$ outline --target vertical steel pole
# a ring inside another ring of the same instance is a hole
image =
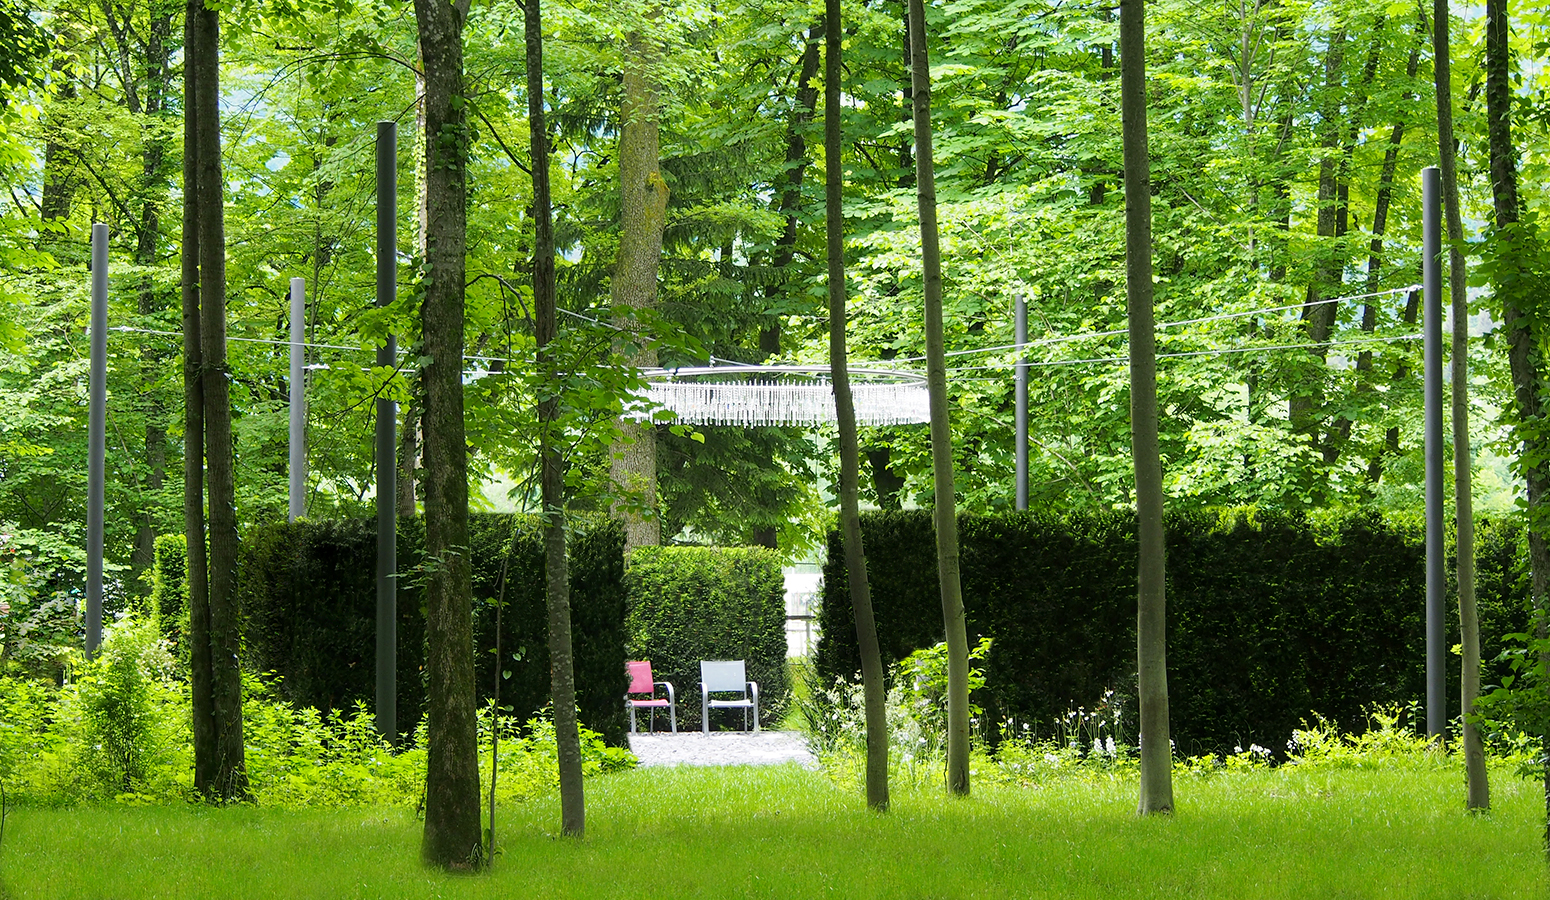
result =
[[[289,478],[289,520],[293,521],[305,514],[306,457],[305,434],[306,410],[305,390],[304,313],[305,307],[304,278],[292,278],[290,282],[290,339]]]
[[[88,471],[88,529],[85,651],[89,659],[101,645],[105,500],[105,418],[106,414],[108,225],[95,222],[91,232],[90,370],[89,374]]]
[[[1027,311],[1025,295],[1020,292],[1016,295],[1015,322],[1015,341],[1019,345],[1015,384],[1016,446],[1016,510],[1026,510],[1028,503],[1028,446],[1029,442],[1028,423],[1028,369],[1025,350],[1022,346],[1027,342]]]
[[[1447,718],[1444,679],[1444,626],[1445,580],[1444,567],[1442,391],[1442,313],[1440,172],[1436,166],[1422,170],[1423,210],[1424,401],[1426,584],[1426,656],[1427,736],[1445,739]]]
[[[376,403],[376,491],[378,534],[376,673],[376,725],[380,735],[396,744],[396,438],[397,404],[381,396]],[[386,121],[377,124],[377,240],[376,255],[377,307],[389,306],[396,298],[397,241],[396,228],[397,203],[396,122]],[[390,368],[396,364],[396,339],[389,334],[378,351],[377,366]]]

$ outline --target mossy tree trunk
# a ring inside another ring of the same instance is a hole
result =
[[[611,283],[612,301],[616,306],[638,309],[655,308],[658,292],[658,276],[669,191],[660,171],[658,91],[648,75],[653,60],[644,38],[638,34],[630,36],[623,75],[619,159],[621,206],[619,249]],[[656,487],[657,450],[654,426],[626,418],[619,421],[619,438],[612,451],[611,476],[623,496],[614,511],[624,519],[626,560],[632,547],[659,545],[661,540]],[[658,365],[657,353],[641,334],[635,338],[636,349],[627,355],[629,364],[645,369]],[[620,324],[631,332],[637,330],[633,321]]]
[[[425,141],[427,217],[421,317],[425,362],[422,368],[425,479],[427,683],[427,775],[422,856],[430,864],[454,870],[478,865],[481,841],[472,636],[466,453],[462,377],[466,233],[466,175],[468,131],[464,113],[462,32],[468,10],[468,1],[416,0],[415,9],[425,80]]]

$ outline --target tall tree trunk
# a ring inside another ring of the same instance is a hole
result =
[[[934,486],[934,517],[939,576],[948,658],[947,786],[954,794],[966,796],[970,793],[969,748],[968,650],[961,582],[950,422],[946,385],[940,249],[936,212],[931,114],[931,92],[923,0],[909,0],[909,16],[917,190],[923,267],[924,313]]]
[[[629,41],[623,77],[619,163],[621,186],[620,244],[612,281],[612,302],[617,306],[641,309],[656,306],[657,284],[669,190],[660,173],[658,119],[660,112],[656,87],[647,76],[651,61],[643,38],[634,34]],[[624,518],[626,560],[632,547],[658,545],[662,541],[657,510],[655,429],[650,423],[621,418],[619,440],[612,450],[611,469],[612,480],[630,500],[615,505],[616,514]],[[640,349],[627,358],[631,366],[646,368],[658,365],[657,353],[643,340],[637,342]]]
[[[1544,638],[1547,630],[1547,591],[1550,587],[1550,553],[1545,536],[1547,489],[1550,479],[1545,460],[1550,453],[1550,443],[1539,428],[1522,427],[1541,420],[1546,410],[1539,386],[1546,372],[1539,345],[1544,335],[1531,310],[1538,297],[1524,296],[1523,280],[1510,273],[1494,286],[1502,307],[1517,422],[1521,423],[1515,437],[1521,441],[1520,462],[1526,484],[1529,557],[1536,636]],[[1486,0],[1486,95],[1490,168],[1497,239],[1506,244],[1496,249],[1503,267],[1517,272],[1523,264],[1518,258],[1527,249],[1516,245],[1522,241],[1515,152],[1511,132],[1512,104],[1510,30],[1507,0]],[[1545,848],[1550,853],[1550,734],[1541,736],[1545,768],[1546,829]]]
[[[211,694],[215,725],[214,794],[226,800],[247,796],[239,666],[240,632],[236,595],[238,550],[234,479],[234,454],[225,331],[226,285],[223,186],[220,152],[219,85],[219,25],[216,11],[201,3],[195,11],[194,46],[188,49],[194,81],[192,115],[196,132],[200,316],[208,517],[208,608]]]
[[[1318,361],[1313,378],[1294,389],[1289,399],[1289,421],[1295,430],[1317,435],[1317,411],[1323,399],[1323,365],[1327,352],[1323,344],[1328,340],[1336,318],[1336,303],[1324,302],[1324,298],[1338,294],[1342,272],[1333,243],[1340,215],[1338,178],[1340,137],[1336,119],[1340,111],[1339,90],[1344,64],[1345,32],[1343,28],[1331,34],[1325,58],[1325,96],[1321,109],[1320,141],[1323,152],[1320,157],[1317,199],[1316,233],[1320,240],[1313,275],[1307,287],[1306,301],[1302,313],[1308,340],[1317,345],[1308,352]]]
[[[830,367],[836,406],[840,456],[840,502],[845,562],[862,670],[867,746],[866,779],[867,804],[872,809],[885,812],[889,806],[888,766],[889,740],[886,717],[884,674],[870,593],[859,515],[859,441],[848,371],[846,294],[843,225],[843,172],[840,89],[842,78],[842,25],[840,0],[827,0],[823,28],[825,36],[825,104],[824,123],[827,275],[828,279]]]
[[[802,187],[808,162],[806,142],[803,131],[811,119],[816,106],[817,88],[814,82],[819,63],[819,26],[808,28],[801,59],[794,107],[787,122],[785,163],[786,169],[786,182],[780,198],[780,211],[785,220],[772,257],[772,266],[781,274],[779,291],[790,290],[786,270],[794,260],[798,232]],[[781,348],[781,325],[778,318],[760,332],[760,350],[769,355],[779,355]]]
[[[1479,694],[1481,665],[1475,589],[1474,527],[1472,505],[1472,465],[1468,423],[1468,317],[1465,262],[1460,248],[1463,240],[1452,117],[1449,0],[1433,0],[1433,38],[1435,83],[1438,117],[1439,165],[1446,212],[1449,243],[1449,277],[1452,323],[1451,369],[1456,531],[1456,573],[1462,644],[1461,702],[1468,810],[1487,810],[1490,806],[1489,784],[1480,730],[1472,717]]]
[[[184,362],[184,518],[186,549],[186,581],[189,609],[190,676],[195,789],[209,797],[215,784],[216,724],[213,704],[204,502],[204,438],[203,357],[201,347],[199,236],[200,207],[198,133],[194,111],[197,86],[197,34],[203,0],[188,0],[185,21],[183,207],[181,259],[181,292]]]
[[[428,361],[422,368],[425,480],[424,514],[429,575],[426,592],[427,668],[427,775],[422,858],[434,865],[454,869],[476,866],[480,849],[479,799],[471,606],[471,562],[468,556],[468,489],[462,377],[464,320],[468,130],[464,113],[462,32],[468,9],[468,1],[415,0],[419,44],[425,78],[425,126],[422,137],[426,162],[427,248],[424,264],[425,291],[421,309],[423,349]]]
[[[584,835],[585,811],[582,765],[576,706],[566,551],[564,473],[560,444],[563,437],[558,391],[563,379],[552,345],[557,333],[554,246],[550,192],[548,135],[545,124],[540,0],[526,0],[524,16],[535,229],[533,282],[536,338],[541,379],[555,389],[539,403],[541,487],[544,516],[546,586],[552,690],[557,747],[563,833],[578,838]]]
[[[142,203],[134,258],[137,266],[147,269],[156,263],[160,248],[160,213],[167,187],[164,169],[168,141],[160,130],[143,129],[141,188]],[[153,17],[148,26],[145,52],[147,72],[143,113],[157,118],[163,113],[168,89],[172,11],[166,10]],[[144,433],[147,469],[146,489],[153,494],[160,492],[164,483],[167,457],[166,409],[158,395],[151,396]],[[143,576],[154,565],[154,543],[156,535],[151,508],[142,512],[131,557],[134,584],[145,584]],[[153,315],[161,307],[153,277],[146,275],[140,279],[138,311],[143,316]],[[146,352],[151,367],[159,368],[168,361],[166,351],[149,348]]]
[[[1126,211],[1127,307],[1129,327],[1132,451],[1135,469],[1138,549],[1138,671],[1141,781],[1138,813],[1171,813],[1173,806],[1170,733],[1166,665],[1166,612],[1162,482],[1156,385],[1149,160],[1146,107],[1145,14],[1143,0],[1122,0],[1120,17],[1122,130]]]

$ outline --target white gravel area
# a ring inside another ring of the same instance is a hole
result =
[[[762,730],[756,733],[738,732],[714,732],[707,735],[700,732],[658,733],[651,734],[639,733],[629,735],[630,746],[642,766],[696,765],[701,766],[746,765],[768,765],[796,762],[807,768],[817,769],[817,761],[809,749],[805,738],[799,732]]]

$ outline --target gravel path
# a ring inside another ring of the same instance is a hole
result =
[[[746,765],[767,765],[796,762],[815,770],[818,763],[799,732],[762,730],[756,733],[730,732],[715,732],[708,735],[698,732],[635,734],[629,736],[631,748],[643,766],[697,765],[702,766]]]

